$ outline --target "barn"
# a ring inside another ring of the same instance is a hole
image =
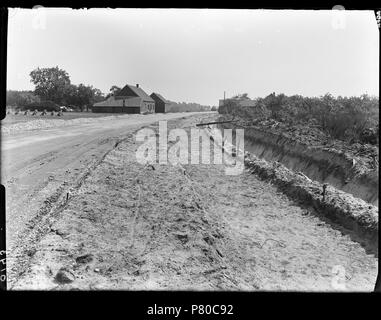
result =
[[[157,93],[153,93],[149,96],[155,101],[155,112],[158,113],[164,113],[167,111],[167,107],[170,103],[164,97]]]
[[[144,90],[140,88],[138,83],[136,86],[128,85],[128,84],[119,91],[117,95],[108,97],[105,101],[99,102],[94,104],[92,108],[92,112],[97,113],[133,113],[137,114],[142,113],[153,113],[155,106],[155,102]]]

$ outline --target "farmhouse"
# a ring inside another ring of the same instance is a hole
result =
[[[171,103],[168,101],[159,94],[157,93],[153,93],[149,96],[155,101],[155,112],[158,113],[165,113],[167,110],[167,106]]]
[[[136,86],[128,85],[128,84],[120,90],[117,95],[110,97],[104,101],[93,104],[92,111],[96,113],[138,113],[153,113],[155,106],[155,101],[145,92],[140,88],[138,83]]]

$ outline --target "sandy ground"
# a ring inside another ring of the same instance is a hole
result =
[[[308,209],[302,208],[277,191],[273,185],[259,180],[248,171],[236,176],[226,176],[223,165],[186,165],[182,166],[164,165],[145,166],[137,163],[135,153],[139,143],[135,142],[133,131],[120,132],[122,139],[102,150],[101,136],[83,155],[83,160],[93,152],[104,153],[94,164],[86,163],[88,171],[75,183],[71,181],[71,189],[67,199],[60,197],[63,191],[56,195],[47,187],[38,190],[38,194],[50,197],[41,216],[29,230],[40,230],[22,233],[30,245],[13,256],[19,264],[10,267],[12,289],[43,289],[62,290],[88,289],[167,290],[278,290],[373,291],[377,273],[377,258],[351,239],[348,233],[321,219]],[[197,116],[170,122],[171,126],[189,128],[211,115]],[[16,204],[12,205],[7,223],[14,224],[13,217],[17,215]],[[28,175],[36,174],[37,163]],[[64,280],[56,278],[57,273],[65,275]],[[29,199],[33,194],[29,193],[24,199]]]
[[[30,131],[28,126],[10,135],[2,135],[1,144],[1,182],[6,188],[6,224],[7,228],[6,237],[7,245],[8,279],[11,284],[17,274],[24,271],[25,262],[30,258],[25,254],[33,250],[31,245],[37,242],[49,220],[51,211],[59,204],[59,199],[72,189],[80,184],[85,176],[95,167],[106,153],[113,149],[116,143],[141,126],[160,120],[179,118],[192,115],[191,113],[173,113],[173,114],[141,115],[125,115],[116,117],[72,120],[71,124],[67,123],[63,126],[53,127]]]

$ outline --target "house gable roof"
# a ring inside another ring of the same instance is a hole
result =
[[[151,97],[155,97],[154,96],[159,99],[166,104],[170,104],[170,102],[164,98],[164,97],[157,93],[153,92],[151,95]]]
[[[154,102],[154,101],[144,90],[139,87],[134,86],[130,85],[127,84],[127,85],[123,87],[116,97],[116,99],[122,99],[125,97],[139,97],[144,100],[142,101],[150,102]]]
[[[114,96],[112,96],[107,99],[101,102],[96,103],[92,106],[97,107],[112,107],[116,106],[123,107],[123,106],[128,107],[139,107],[141,104],[142,98],[138,97],[133,97],[121,99],[117,99],[116,100]],[[124,100],[124,105],[123,103]]]

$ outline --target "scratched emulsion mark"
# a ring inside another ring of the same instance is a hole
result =
[[[331,19],[331,24],[333,29],[336,30],[345,29],[346,27],[346,14],[344,6],[340,5],[336,5],[332,8]]]
[[[36,5],[32,8],[33,10],[32,27],[37,30],[45,30],[47,26],[47,15],[46,8],[40,5]]]

